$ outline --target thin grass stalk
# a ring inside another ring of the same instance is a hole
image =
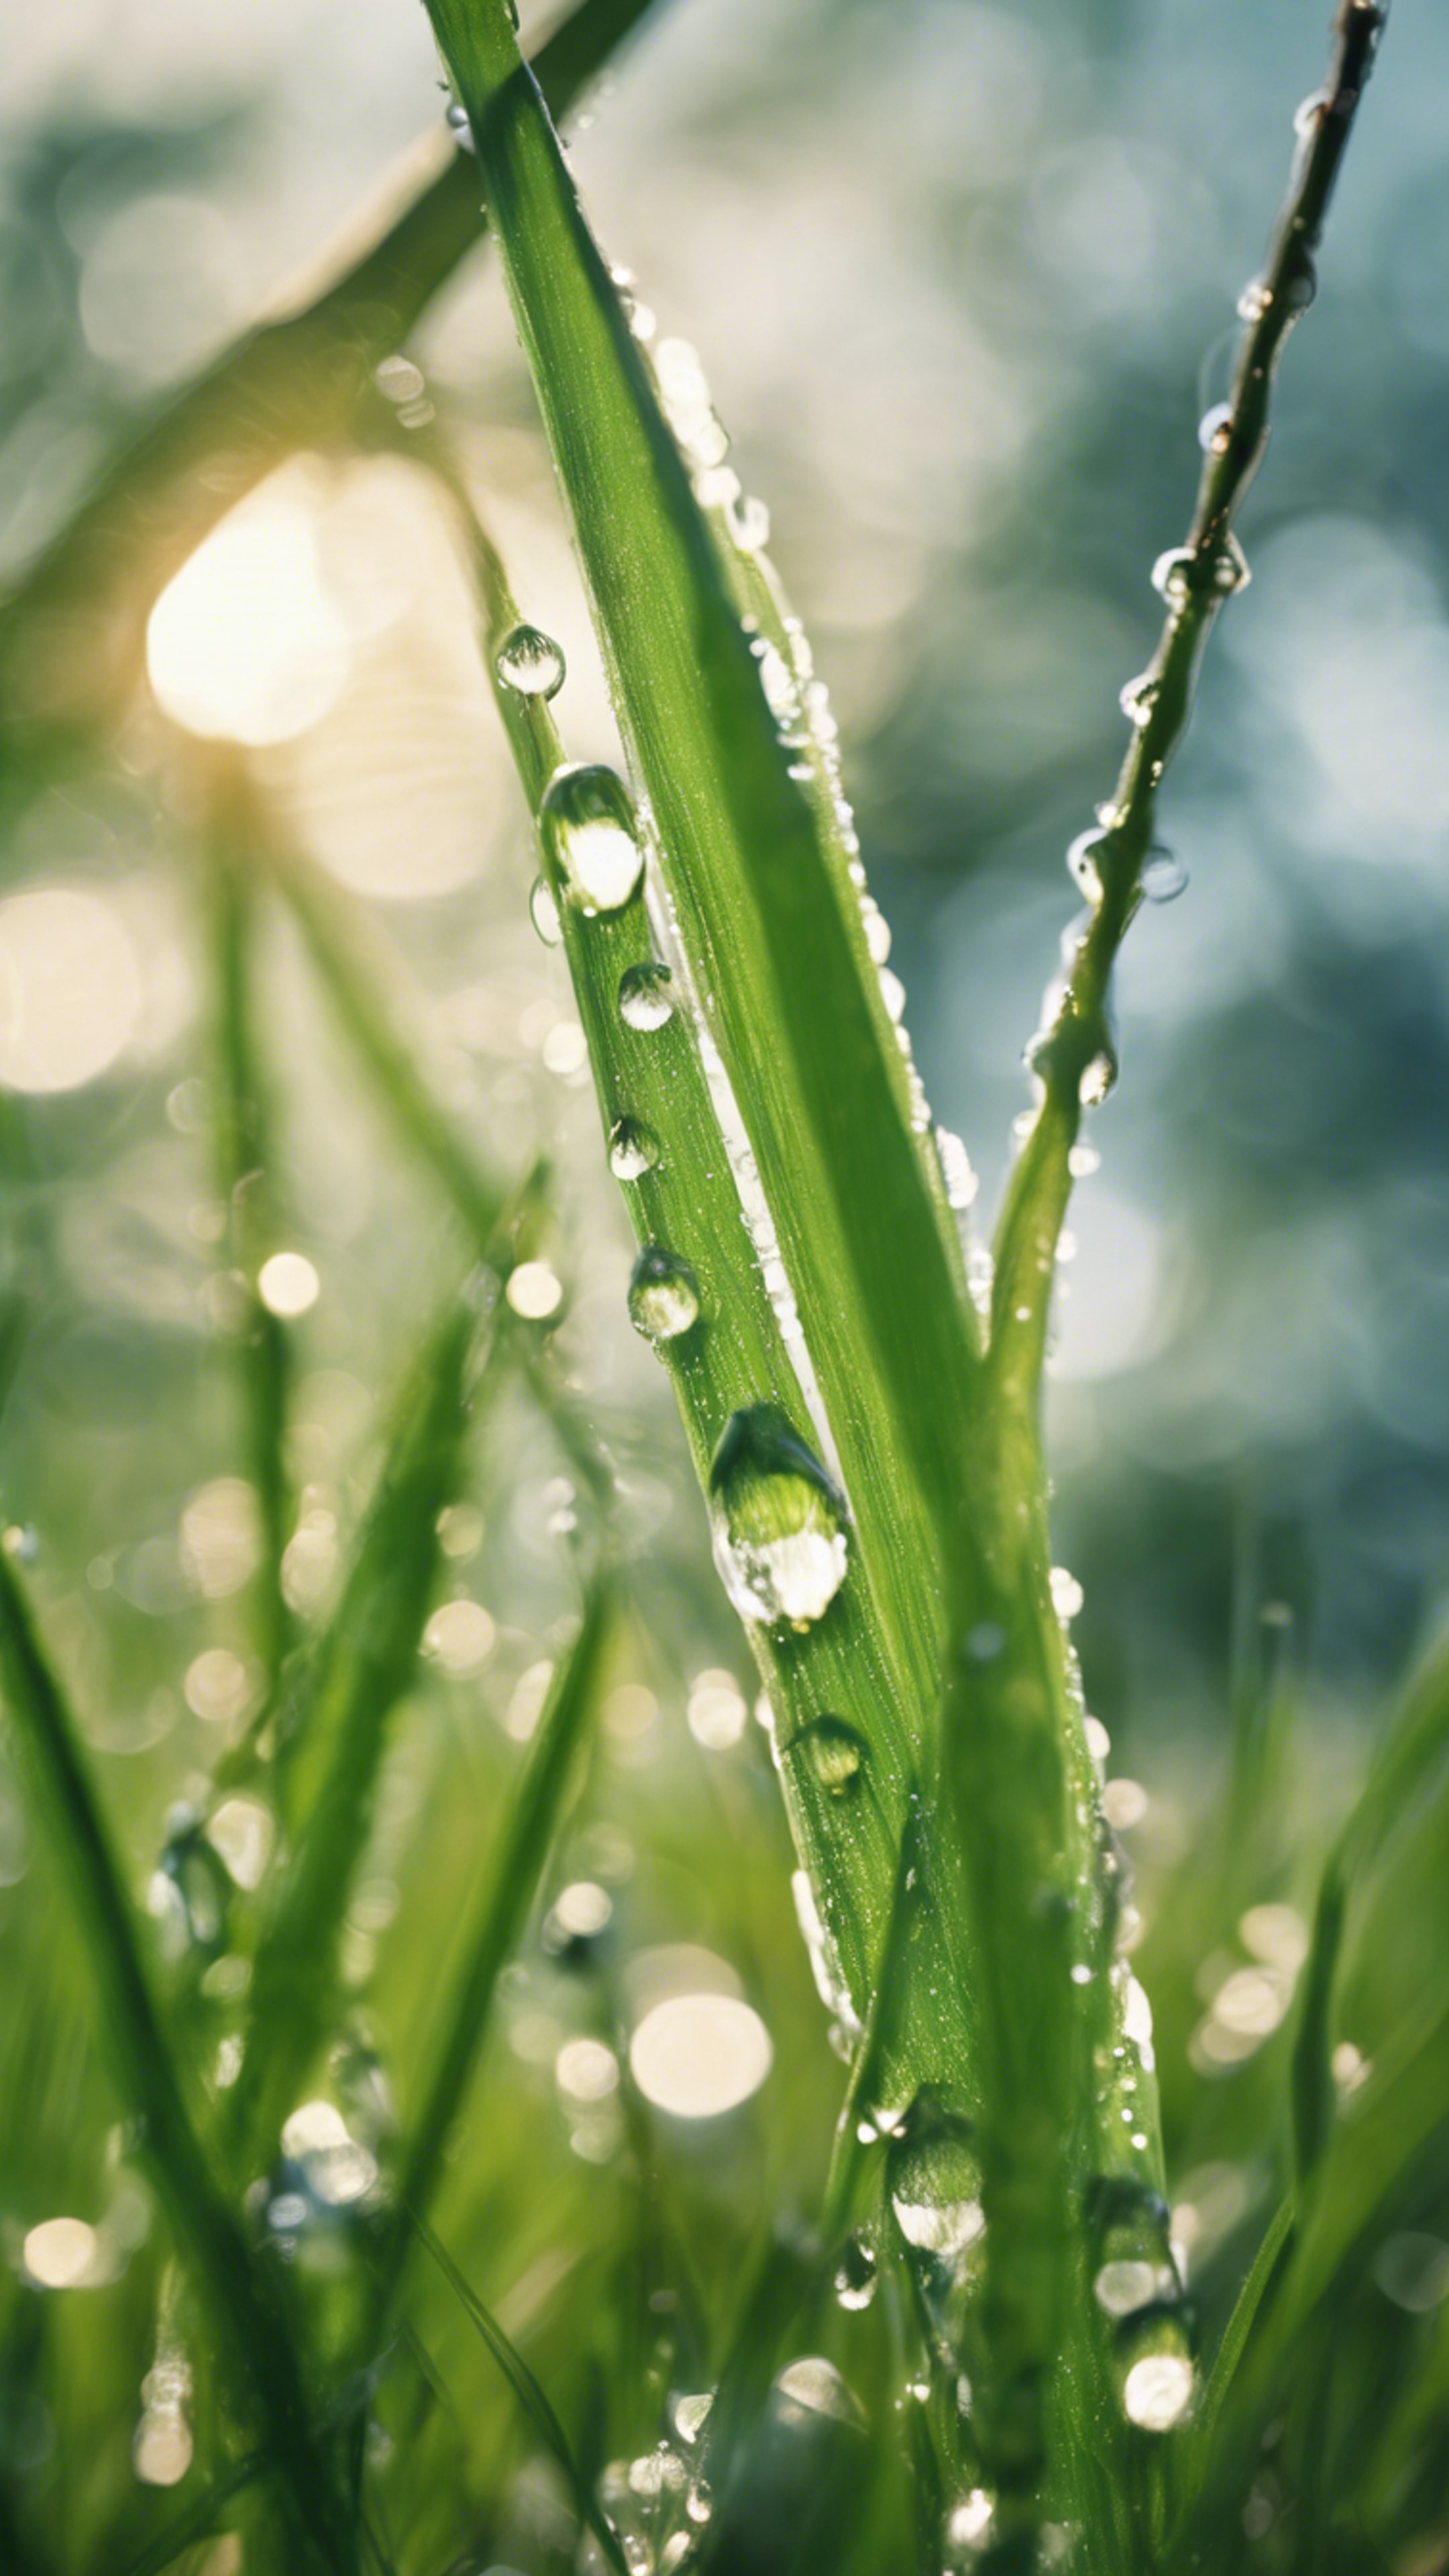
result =
[[[299,1706],[288,1713],[294,1733],[278,1740],[277,1765],[285,1810],[292,1820],[293,1844],[273,1893],[250,1987],[245,2054],[232,2099],[234,2130],[253,2156],[266,2159],[331,2024],[338,1988],[338,1956],[347,1899],[366,1845],[389,1719],[414,1670],[440,1561],[438,1514],[457,1493],[478,1317],[466,1300],[454,1299],[409,1376],[398,1406],[389,1451],[340,1602],[318,1647]]]
[[[140,667],[146,618],[160,590],[229,508],[293,453],[344,443],[375,401],[376,366],[404,342],[433,298],[487,231],[477,166],[445,126],[422,136],[377,203],[360,210],[302,288],[295,308],[262,320],[159,408],[115,459],[0,608],[0,727],[19,749],[50,733],[84,734],[122,718]],[[536,72],[554,113],[563,118],[657,0],[583,0],[537,53]]]
[[[1142,898],[1144,866],[1151,851],[1159,788],[1188,725],[1202,654],[1222,606],[1248,579],[1234,523],[1266,450],[1272,386],[1288,335],[1313,298],[1315,259],[1339,169],[1388,12],[1379,0],[1337,0],[1325,87],[1301,110],[1295,166],[1262,273],[1244,292],[1244,321],[1228,402],[1207,428],[1204,462],[1191,523],[1183,547],[1161,559],[1153,575],[1168,610],[1153,661],[1122,693],[1133,732],[1102,827],[1074,846],[1073,865],[1089,909],[1064,942],[1064,974],[1049,996],[1032,1055],[1040,1092],[1036,1118],[1016,1168],[998,1226],[992,1326],[992,1378],[1002,1397],[1024,1409],[1034,1404],[1044,1354],[1051,1282],[1070,1179],[1069,1159],[1084,1107],[1102,1096],[1115,1077],[1116,1053],[1109,1017],[1110,977],[1121,942]]]
[[[964,2113],[975,2107],[971,1967],[960,1941],[961,1910],[952,1845],[923,1801],[909,1714],[910,1682],[852,1531],[849,1573],[818,1617],[747,1620],[747,1633],[773,1709],[773,1741],[792,1828],[812,1897],[806,1916],[822,1991],[850,2034],[871,2020],[889,1934],[900,1851],[909,1823],[920,1848],[920,1872],[879,2037],[880,2098],[903,2108],[927,2085]],[[641,966],[657,965],[642,877],[624,902],[592,915],[582,910],[555,837],[545,828],[539,843],[585,1033],[611,1159],[640,1249],[633,1296],[659,1256],[683,1265],[697,1313],[683,1330],[658,1337],[723,1558],[729,1555],[729,1509],[718,1488],[725,1435],[767,1403],[803,1437],[810,1421],[789,1344],[750,1247],[741,1202],[684,995],[659,1026],[632,1026],[620,1005],[621,989]],[[565,758],[547,698],[513,687],[505,675],[519,614],[495,551],[472,522],[495,695],[535,819]]]
[[[842,907],[807,789],[771,708],[683,457],[666,423],[618,294],[585,222],[540,95],[518,55],[504,0],[430,0],[433,25],[473,127],[518,325],[584,564],[617,707],[658,823],[660,859],[685,958],[755,1152],[853,1508],[889,1616],[914,1625],[937,1590],[969,1589],[973,1550],[962,1468],[976,1375],[973,1334],[957,1288],[957,1260],[925,1167],[930,1145],[914,1131],[918,1110],[858,921]],[[927,1568],[917,1586],[895,1585],[894,1567]],[[911,1713],[923,1741],[930,1712]]]
[[[83,1760],[77,1727],[40,1643],[10,1558],[0,1550],[0,1675],[62,1868],[95,1991],[98,2030],[123,2098],[138,2124],[140,2144],[218,2326],[222,2369],[232,2377],[234,2401],[265,2437],[269,2460],[287,2495],[304,2564],[319,2560],[337,2576],[350,2576],[356,2561],[339,2496],[317,2442],[303,2369],[284,2315],[254,2262],[240,2226],[217,2185],[191,2113],[143,1961],[139,1926]]]

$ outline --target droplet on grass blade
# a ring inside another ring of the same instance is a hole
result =
[[[822,1616],[845,1579],[848,1556],[844,1502],[826,1471],[777,1405],[762,1403],[736,1411],[724,1429],[712,1460],[709,1482],[715,1522],[714,1556],[730,1599],[742,1617],[769,1625],[785,1621],[802,1630]]]
[[[840,1718],[826,1713],[807,1723],[791,1742],[790,1751],[799,1755],[820,1787],[833,1797],[842,1798],[858,1788],[866,1751],[865,1741],[855,1728]]]
[[[611,1173],[620,1181],[637,1181],[658,1165],[660,1157],[659,1141],[646,1123],[624,1115],[610,1129],[608,1150]]]
[[[1180,2353],[1150,2353],[1135,2363],[1127,2374],[1123,2394],[1124,2409],[1130,2421],[1144,2430],[1157,2433],[1169,2431],[1183,2419],[1192,2403],[1195,2382],[1192,2362]]]
[[[535,880],[530,892],[529,901],[530,916],[538,936],[546,947],[554,948],[560,945],[562,938],[562,924],[557,901],[546,877],[540,874]]]
[[[630,1280],[628,1306],[631,1321],[638,1332],[655,1343],[677,1340],[697,1323],[700,1311],[699,1285],[691,1266],[681,1257],[658,1245],[645,1245],[638,1254]]]
[[[1177,854],[1159,843],[1151,848],[1141,870],[1141,889],[1146,900],[1153,903],[1165,903],[1176,899],[1186,888],[1189,881],[1187,867]]]
[[[578,908],[588,917],[619,910],[636,893],[643,870],[644,854],[632,799],[617,773],[603,764],[577,764],[558,769],[545,791],[538,819],[546,844]]]
[[[866,2309],[874,2298],[878,2282],[878,2264],[873,2250],[861,2237],[853,2237],[846,2243],[834,2280],[835,2294],[841,2307],[851,2312]]]
[[[562,686],[567,672],[564,654],[555,640],[537,627],[521,623],[511,630],[497,653],[496,666],[499,681],[520,695],[551,700]]]
[[[627,968],[621,976],[618,995],[620,1014],[626,1025],[641,1033],[651,1032],[665,1025],[673,1015],[674,1005],[668,988],[672,980],[670,968],[658,961],[646,960]]]

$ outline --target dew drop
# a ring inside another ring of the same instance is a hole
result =
[[[714,1509],[716,1562],[734,1608],[747,1620],[806,1628],[823,1615],[845,1578],[848,1556],[844,1501],[825,1470],[779,1407],[766,1401],[735,1412],[727,1424],[714,1453],[709,1482]]]
[[[567,670],[562,649],[554,639],[535,626],[521,623],[513,628],[498,651],[495,665],[499,681],[520,695],[551,700],[563,685]]]
[[[1207,454],[1225,454],[1230,443],[1233,423],[1232,406],[1226,402],[1209,408],[1200,421],[1198,431],[1199,445]]]
[[[618,911],[636,892],[643,872],[644,856],[632,800],[617,773],[607,766],[573,764],[556,771],[545,792],[538,817],[545,842],[579,909],[587,916]]]
[[[1119,2317],[1130,2315],[1153,2301],[1157,2294],[1158,2272],[1154,2264],[1141,2260],[1118,2260],[1103,2264],[1095,2276],[1093,2287],[1097,2302],[1108,2315]]]
[[[1175,548],[1162,553],[1153,565],[1151,579],[1153,588],[1171,605],[1180,605],[1189,596],[1196,559],[1191,548]]]
[[[672,979],[669,967],[656,961],[643,961],[624,970],[620,980],[618,997],[620,1013],[626,1025],[637,1031],[650,1032],[662,1027],[673,1015],[673,1002],[668,989]]]
[[[1182,894],[1188,883],[1188,872],[1184,863],[1174,852],[1162,845],[1154,845],[1149,851],[1141,871],[1141,890],[1147,901],[1159,904],[1170,902]]]
[[[609,1132],[608,1157],[612,1176],[621,1181],[637,1181],[657,1166],[660,1158],[660,1147],[654,1133],[644,1122],[625,1116],[615,1121]]]
[[[1113,1086],[1116,1076],[1116,1069],[1110,1056],[1100,1050],[1089,1062],[1081,1075],[1079,1083],[1079,1099],[1083,1107],[1099,1106],[1105,1101]]]
[[[1122,2399],[1129,2420],[1148,2432],[1166,2432],[1180,2422],[1191,2404],[1194,2391],[1194,2375],[1192,2361],[1179,2354],[1147,2354],[1128,2371]]]
[[[1078,835],[1067,850],[1067,870],[1089,903],[1095,906],[1100,903],[1103,889],[1100,862],[1101,855],[1110,843],[1110,832],[1099,829],[1093,829]]]
[[[768,546],[771,530],[770,514],[766,504],[754,496],[742,495],[728,506],[726,515],[730,533],[735,543],[743,552],[758,553]]]
[[[1271,307],[1273,299],[1272,291],[1263,278],[1255,277],[1249,281],[1240,294],[1236,308],[1239,318],[1250,323],[1260,320]]]
[[[677,1255],[657,1245],[645,1245],[636,1257],[628,1292],[628,1307],[631,1321],[642,1336],[657,1343],[677,1340],[690,1330],[698,1320],[700,1309],[699,1285],[689,1264]]]
[[[1219,597],[1233,596],[1247,587],[1251,580],[1251,571],[1241,545],[1231,530],[1214,560],[1212,577],[1213,587]]]
[[[560,945],[562,938],[562,924],[557,901],[546,877],[540,874],[535,880],[529,895],[529,912],[535,931],[545,946],[554,948]]]
[[[1150,672],[1143,672],[1127,682],[1120,692],[1119,701],[1123,714],[1135,725],[1141,727],[1148,722],[1160,694],[1160,680]]]
[[[878,2281],[878,2267],[875,2254],[861,2237],[853,2237],[846,2244],[834,2280],[835,2293],[840,2306],[849,2311],[860,2311],[869,2306],[875,2295]]]
[[[858,1788],[867,1747],[860,1733],[845,1720],[827,1713],[807,1722],[792,1741],[789,1750],[799,1752],[819,1786],[833,1797],[842,1798]]]

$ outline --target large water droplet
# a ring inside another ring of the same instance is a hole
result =
[[[1144,2355],[1128,2372],[1123,2393],[1124,2408],[1130,2420],[1144,2430],[1163,2433],[1179,2423],[1191,2405],[1194,2391],[1194,2374],[1191,2360],[1174,2352]]]
[[[622,1181],[637,1181],[659,1164],[660,1148],[654,1133],[644,1122],[625,1116],[614,1122],[609,1135],[609,1164],[614,1177]]]
[[[800,1754],[819,1786],[832,1796],[843,1797],[858,1787],[867,1748],[861,1734],[845,1720],[827,1713],[808,1722],[795,1736],[789,1749]]]
[[[721,1436],[710,1470],[710,1491],[716,1507],[715,1557],[727,1591],[741,1617],[770,1624],[785,1621],[802,1630],[821,1617],[845,1579],[848,1556],[844,1502],[827,1473],[778,1406],[762,1402],[734,1413]]]
[[[626,1025],[638,1031],[649,1032],[662,1027],[673,1015],[674,1004],[670,995],[671,971],[666,965],[650,959],[626,968],[620,980],[618,997],[620,1013]]]
[[[1101,859],[1111,840],[1110,831],[1093,829],[1080,834],[1071,844],[1067,854],[1068,871],[1089,903],[1094,906],[1100,902],[1102,893]]]
[[[1115,2317],[1127,2316],[1152,2303],[1158,2294],[1158,2272],[1154,2264],[1138,2259],[1126,2259],[1109,2262],[1101,2266],[1094,2279],[1094,2296],[1106,2313]]]
[[[698,1320],[701,1302],[696,1277],[687,1261],[658,1245],[648,1245],[642,1248],[633,1267],[628,1294],[629,1316],[636,1330],[655,1343],[676,1340],[689,1331]]]
[[[546,877],[540,874],[535,880],[530,892],[529,901],[530,916],[534,927],[544,945],[551,948],[559,946],[562,939],[562,923],[556,899]]]
[[[1200,419],[1198,431],[1199,444],[1205,453],[1224,454],[1230,444],[1233,422],[1232,404],[1224,402],[1211,407]]]
[[[497,654],[496,669],[499,680],[520,695],[551,700],[563,685],[567,670],[562,649],[554,639],[533,625],[519,623],[507,636]]]
[[[644,856],[632,800],[617,773],[605,765],[569,765],[556,772],[543,796],[539,819],[544,839],[578,907],[588,916],[619,910],[636,893],[643,870]]]

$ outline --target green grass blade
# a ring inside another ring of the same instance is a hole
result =
[[[163,2576],[190,2546],[212,2534],[224,2505],[265,2473],[266,2463],[262,2455],[253,2453],[242,2460],[226,2475],[216,2481],[180,2515],[174,2517],[164,2532],[124,2569],[124,2576]]]
[[[269,2464],[284,2484],[307,2551],[340,2576],[354,2566],[351,2540],[335,2488],[315,2445],[302,2368],[285,2321],[257,2270],[238,2222],[218,2189],[190,2112],[144,1966],[137,1921],[83,1761],[76,1726],[40,1645],[10,1559],[0,1550],[0,1678],[67,1881],[73,1913],[95,1989],[98,2030],[123,2097],[140,2123],[143,2150],[220,2329],[222,2355],[236,2370],[238,2401],[265,2436]]]
[[[321,1641],[295,1719],[296,1735],[277,1749],[284,1805],[293,1825],[293,1848],[278,1881],[255,1964],[249,2002],[247,2046],[232,2100],[236,2127],[256,2155],[266,2156],[328,2029],[336,1999],[338,1949],[350,1886],[365,1849],[389,1718],[413,1671],[439,1563],[438,1514],[456,1493],[466,1422],[466,1383],[478,1318],[464,1302],[453,1302],[407,1382],[377,1489],[338,1607]]]
[[[574,1759],[592,1714],[615,1611],[613,1578],[602,1574],[590,1588],[578,1634],[555,1675],[523,1775],[515,1790],[497,1851],[491,1855],[487,1891],[466,1943],[463,1966],[450,1996],[446,2021],[404,2152],[399,2189],[400,2225],[423,2216],[430,2205],[447,2141],[488,2034],[498,1979],[521,1938],[548,1855]]]
[[[464,2307],[487,2349],[508,2381],[545,2448],[564,2473],[581,2519],[587,2523],[615,2576],[630,2576],[617,2534],[600,2509],[580,2470],[557,2414],[542,2387],[496,2319],[477,2296],[437,2235],[417,2212],[409,2212],[413,2229]]]
[[[1199,2467],[1195,2484],[1201,2481],[1202,2468],[1210,2457],[1216,2425],[1272,2285],[1292,2242],[1296,2205],[1291,2195],[1279,2204],[1262,2239],[1218,2347],[1209,2379],[1198,2407],[1192,2429],[1191,2452]]]
[[[228,508],[290,454],[345,440],[372,392],[375,367],[404,341],[431,300],[487,229],[478,169],[447,133],[436,130],[420,141],[399,180],[388,189],[384,206],[362,211],[300,308],[260,323],[161,407],[113,463],[0,609],[0,726],[15,733],[94,728],[123,715],[140,666],[146,618],[160,590]],[[584,0],[538,53],[536,72],[554,113],[562,116],[644,18],[655,0]]]
[[[970,1576],[962,1541],[964,1461],[975,1370],[973,1338],[917,1136],[909,1081],[868,956],[858,906],[849,918],[791,748],[782,740],[706,522],[602,258],[587,228],[539,92],[517,55],[504,0],[431,0],[433,24],[473,125],[518,323],[591,589],[618,708],[657,820],[663,870],[690,970],[752,1140],[862,1537],[884,1588],[894,1564],[926,1565],[953,1587]],[[893,1615],[920,1640],[929,1579],[901,1586]]]
[[[710,1497],[725,1432],[765,1396],[805,1435],[810,1421],[789,1343],[751,1251],[736,1185],[690,1014],[680,1006],[657,1026],[632,1025],[619,1006],[623,980],[655,953],[642,884],[610,912],[587,918],[572,900],[558,849],[546,833],[540,842],[617,1177],[643,1258],[662,1250],[687,1261],[698,1278],[702,1312],[688,1329],[655,1342],[674,1388],[701,1487]],[[820,1617],[795,1623],[749,1619],[747,1633],[773,1708],[777,1758],[789,1819],[823,1930],[816,1970],[850,2030],[868,2021],[881,1978],[902,1846],[919,1773],[912,1672],[878,1603],[873,1568],[851,1532],[848,1576]],[[902,2104],[927,2083],[963,2113],[975,2106],[973,1971],[964,1943],[955,1844],[923,1802],[916,1816],[920,1884],[897,1957],[900,1975],[878,2068],[883,2095]],[[512,689],[500,675],[500,647],[519,619],[497,555],[474,524],[496,698],[531,803],[560,767],[564,750],[546,699]],[[621,1121],[646,1143],[622,1171],[616,1155]]]

